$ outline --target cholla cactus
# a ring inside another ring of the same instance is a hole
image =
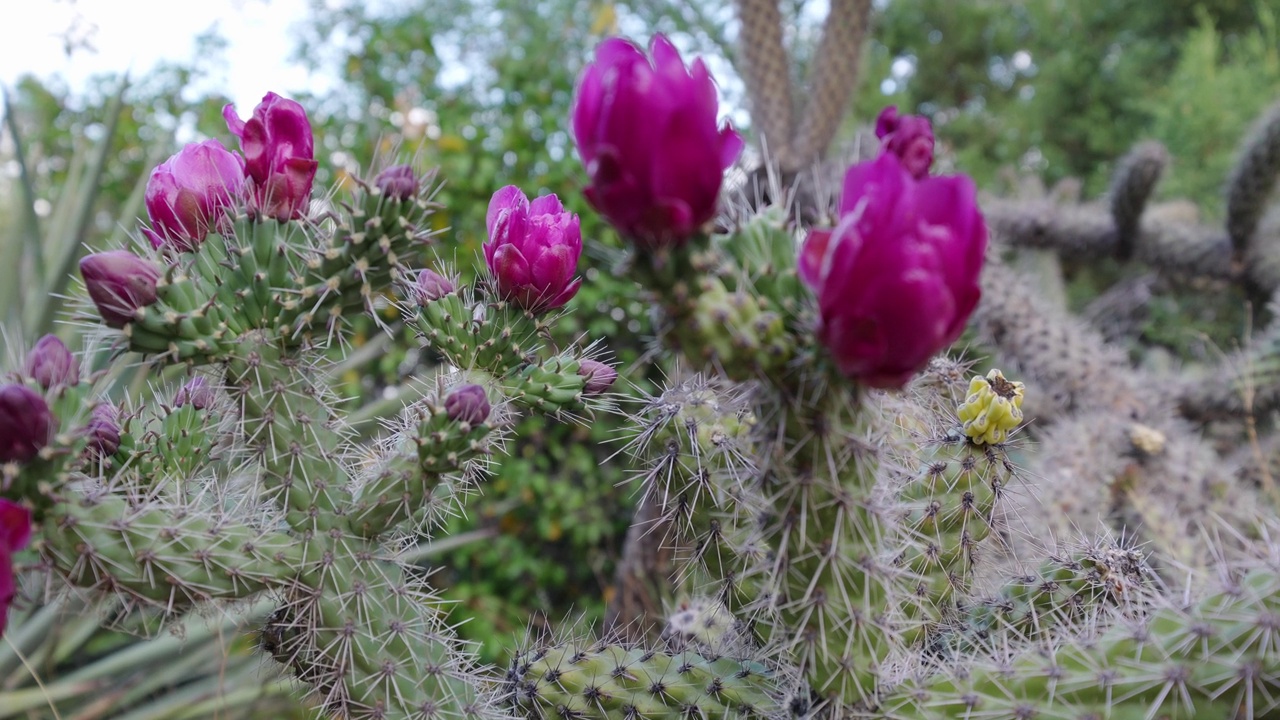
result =
[[[486,273],[471,287],[441,265],[412,267],[430,244],[433,182],[405,166],[389,168],[326,208],[312,211],[313,141],[302,106],[270,93],[247,122],[225,112],[243,158],[208,140],[158,168],[148,193],[150,247],[92,254],[80,266],[88,295],[120,349],[143,353],[155,368],[186,368],[190,377],[149,397],[104,398],[105,385],[56,340],[41,340],[0,391],[5,563],[25,543],[29,515],[41,563],[75,590],[172,620],[211,605],[267,598],[275,605],[258,630],[258,648],[308,690],[327,718],[1030,717],[1274,717],[1280,710],[1275,642],[1280,549],[1274,517],[1249,524],[1253,494],[1233,487],[1217,456],[1099,336],[1037,299],[1016,272],[987,252],[987,225],[968,177],[931,175],[933,135],[927,120],[887,110],[879,119],[880,155],[847,170],[833,229],[793,227],[784,208],[767,206],[708,230],[725,170],[742,143],[718,123],[711,76],[659,38],[648,54],[620,40],[608,41],[578,87],[573,130],[591,179],[587,197],[633,244],[629,263],[659,318],[660,339],[687,371],[631,416],[636,482],[672,561],[673,606],[660,637],[623,642],[551,635],[521,648],[503,674],[482,667],[446,620],[442,603],[402,548],[466,507],[519,412],[575,417],[604,412],[617,372],[580,347],[552,347],[550,330],[579,288],[580,222],[554,195],[531,199],[514,185],[496,191],[487,212]],[[351,318],[375,311],[389,291],[417,340],[441,362],[435,375],[374,443],[360,444],[334,397],[328,353],[342,353]],[[1142,208],[1167,159],[1159,147],[1143,146],[1121,165],[1105,233],[1120,257],[1143,256]],[[1050,516],[1140,534],[1151,552],[1102,541],[1055,551],[1016,535]],[[1020,370],[972,375],[967,364],[933,357],[959,338],[973,316],[980,333]],[[1054,423],[1037,450],[1024,440],[1022,373],[1052,390]],[[643,105],[658,107],[665,122],[638,122]],[[1032,494],[1046,481],[1061,482],[1057,496]],[[1074,514],[1043,500],[1074,498]],[[1256,199],[1262,179],[1235,193]]]

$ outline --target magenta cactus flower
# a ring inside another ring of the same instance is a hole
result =
[[[403,201],[413,198],[419,192],[419,180],[412,167],[408,165],[396,165],[383,170],[375,179],[374,184],[383,193],[390,198]]]
[[[888,106],[881,111],[876,122],[876,136],[882,140],[882,149],[897,156],[911,176],[918,180],[926,177],[932,164],[935,140],[929,120],[921,116],[911,115],[898,115],[896,106]]]
[[[259,216],[272,217],[282,222],[303,217],[307,210],[317,166],[314,156],[314,141],[312,129],[304,109],[299,103],[269,92],[255,109],[250,120],[241,121],[231,103],[224,107],[223,115],[231,133],[238,137],[247,175],[250,180],[250,209]]]
[[[64,343],[54,335],[50,334],[41,338],[27,355],[25,366],[25,374],[34,380],[47,390],[57,386],[74,386],[80,381],[79,362]]]
[[[735,161],[744,146],[740,135],[728,125],[717,124],[718,104],[714,80],[700,58],[687,68],[675,47],[660,34],[651,40],[651,60],[642,49],[622,38],[609,38],[598,46],[594,62],[587,67],[579,81],[573,105],[571,130],[590,179],[584,194],[595,209],[632,242],[648,248],[683,244],[714,216],[725,170]]]
[[[230,152],[215,138],[200,143],[190,144],[153,170],[146,189],[145,202],[153,228],[145,231],[156,249],[168,244],[182,252],[194,251],[210,231],[214,230],[240,197],[244,184],[244,161],[237,155]]]
[[[541,196],[531,202],[517,186],[507,186],[493,194],[486,217],[489,240],[483,247],[489,271],[501,297],[531,312],[545,312],[563,307],[577,292],[583,280],[574,277],[582,248],[580,222],[577,215],[565,211],[556,195]]]
[[[96,305],[105,323],[112,327],[121,328],[134,320],[138,309],[151,305],[157,300],[157,283],[161,273],[153,263],[125,250],[118,250],[88,255],[80,261],[80,270],[90,297]]]
[[[0,498],[0,636],[5,632],[8,610],[16,594],[17,588],[13,568],[13,555],[22,549],[28,544],[32,531],[31,514],[26,508],[8,499]]]
[[[25,463],[36,457],[41,449],[49,443],[55,431],[56,422],[46,401],[40,394],[22,384],[0,385],[0,464],[11,462]]]
[[[618,377],[617,371],[608,365],[592,359],[584,359],[580,362],[578,374],[586,379],[583,391],[584,395],[589,396],[599,395],[609,390]]]
[[[449,279],[431,269],[427,268],[420,271],[411,290],[415,302],[420,306],[425,306],[456,290],[455,286]]]
[[[850,167],[845,179],[838,226],[833,230],[812,230],[801,250],[799,269],[802,279],[817,292],[820,315],[818,334],[842,373],[870,387],[900,388],[938,352],[959,337],[980,296],[979,280],[987,241],[987,228],[976,203],[974,183],[965,176],[927,177],[917,183],[896,154],[886,151],[878,159]]]
[[[491,407],[483,387],[476,384],[468,384],[457,387],[450,392],[445,400],[445,410],[449,417],[456,422],[465,423],[474,426],[481,424],[487,419],[491,411]]]

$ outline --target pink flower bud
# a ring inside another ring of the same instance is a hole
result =
[[[249,205],[256,214],[284,221],[303,217],[307,210],[317,166],[314,156],[314,140],[311,126],[304,110],[299,103],[269,92],[255,109],[249,121],[241,121],[231,103],[224,107],[223,114],[231,133],[238,137],[251,187]]]
[[[421,270],[411,291],[415,301],[420,306],[425,306],[456,290],[455,286],[449,279],[428,268]]]
[[[601,362],[589,359],[584,359],[580,362],[578,374],[587,379],[582,393],[588,396],[598,395],[608,391],[618,377],[616,370]]]
[[[84,431],[88,439],[87,447],[91,452],[100,457],[108,457],[115,454],[121,442],[118,409],[110,403],[104,401],[95,407],[91,413],[90,420]]]
[[[147,185],[145,202],[154,229],[145,231],[157,249],[167,243],[184,252],[194,251],[237,201],[244,186],[244,161],[238,156],[226,150],[218,140],[211,139],[200,143],[187,145],[178,153],[154,169]]]
[[[178,390],[174,399],[174,407],[178,408],[188,404],[197,410],[202,410],[213,404],[216,399],[216,393],[208,384],[204,377],[195,377]]]
[[[489,271],[502,297],[531,312],[543,312],[563,307],[577,292],[583,280],[573,278],[582,248],[579,216],[565,211],[555,194],[542,196],[530,203],[524,193],[516,186],[506,186],[493,195],[486,214],[489,240],[483,247]]]
[[[714,80],[700,58],[687,70],[678,51],[663,35],[655,35],[651,44],[651,60],[639,47],[621,38],[608,38],[597,47],[595,61],[586,68],[578,83],[572,111],[572,133],[591,182],[585,191],[586,198],[620,233],[644,248],[683,244],[714,216],[724,173],[742,151],[743,140],[730,126],[717,124],[718,104]]]
[[[160,275],[159,269],[151,262],[124,250],[118,250],[88,255],[80,261],[80,269],[90,297],[96,305],[105,323],[112,327],[121,328],[134,320],[138,309],[153,304],[157,299],[157,285]]]
[[[817,292],[820,315],[818,335],[844,374],[872,387],[901,387],[939,351],[959,337],[980,296],[979,280],[987,241],[987,228],[975,200],[975,186],[967,176],[927,177],[917,183],[894,154],[887,151],[876,160],[852,166],[846,175],[840,209],[841,219],[835,230],[812,230],[802,248],[798,266],[802,279]]]
[[[0,498],[0,636],[5,632],[8,610],[16,594],[16,581],[13,571],[13,555],[28,544],[32,529],[30,512],[24,507],[4,498]]]
[[[15,462],[23,463],[31,460],[50,442],[55,430],[55,420],[45,399],[38,393],[23,385],[11,384],[0,387],[0,463]]]
[[[481,424],[487,419],[491,411],[491,407],[484,390],[480,385],[472,384],[466,384],[458,387],[451,391],[445,400],[445,408],[449,417],[456,422],[465,423],[474,426]]]
[[[881,111],[876,123],[876,136],[882,140],[882,149],[899,157],[907,171],[917,180],[927,176],[932,163],[935,140],[929,120],[921,116],[909,115],[899,116],[896,106],[888,106]]]
[[[55,336],[50,334],[41,338],[27,355],[25,373],[47,390],[55,386],[72,386],[79,383],[80,378],[78,361],[63,342]]]
[[[416,196],[419,190],[419,181],[412,167],[408,165],[396,165],[383,170],[375,179],[374,183],[382,193],[391,198],[399,200],[407,200]]]

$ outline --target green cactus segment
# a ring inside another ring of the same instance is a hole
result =
[[[566,644],[518,656],[507,675],[508,698],[518,709],[535,718],[577,718],[581,720],[625,720],[629,718],[770,718],[784,716],[778,697],[778,683],[768,666],[753,661],[703,655],[689,651],[673,654],[609,645],[595,648]]]
[[[409,569],[378,558],[377,546],[350,539],[349,553],[333,554],[332,561],[308,576],[308,582],[320,590],[300,593],[272,615],[260,635],[260,645],[310,687],[326,716],[360,720],[403,720],[431,718],[487,718],[496,716],[493,702],[481,694],[472,659],[454,648],[460,647],[441,610],[441,601],[422,591],[422,580]]]
[[[302,561],[301,543],[288,535],[247,526],[234,515],[217,510],[198,512],[187,506],[169,506],[156,501],[134,504],[118,496],[106,496],[56,504],[45,513],[42,552],[47,561],[76,587],[114,592],[138,602],[175,611],[202,601],[243,598],[279,585],[295,575]]]
[[[780,613],[768,643],[787,647],[816,694],[835,704],[858,705],[875,696],[885,659],[899,641],[889,610],[899,602],[891,595],[902,571],[881,560],[879,541],[888,531],[874,492],[879,465],[873,451],[885,432],[874,413],[864,411],[852,390],[828,393],[811,404],[791,406],[786,428],[796,445],[776,448],[775,473],[765,481],[775,500],[776,517],[766,535],[778,545],[773,581],[777,583],[776,597],[765,598]]]
[[[421,307],[411,306],[407,309],[406,320],[417,327],[421,339],[454,366],[471,370],[482,370],[498,376],[504,376],[524,364],[539,347],[538,334],[543,328],[532,315],[506,303],[487,304],[481,301],[468,299],[459,290],[432,301]]]
[[[582,392],[586,384],[586,378],[579,374],[580,361],[572,357],[554,357],[539,364],[531,364],[517,372],[504,383],[504,393],[517,403],[540,412],[551,413],[569,410],[580,405],[583,399]]]
[[[121,444],[114,458],[119,466],[127,466],[129,473],[152,487],[158,486],[168,479],[186,480],[210,460],[217,444],[225,438],[227,431],[218,415],[211,411],[198,409],[189,404],[175,408],[161,405],[145,408],[140,415],[122,419]]]
[[[937,623],[955,610],[957,599],[968,592],[980,555],[980,545],[991,533],[996,506],[1012,473],[1012,465],[999,447],[976,445],[957,428],[939,440],[923,470],[903,490],[901,495],[900,526],[905,532],[905,548],[897,559],[898,565],[908,571],[915,601],[904,606],[907,618],[917,623]],[[913,641],[918,633],[909,633]]]
[[[194,254],[179,255],[168,267],[157,288],[157,302],[142,309],[124,331],[132,350],[180,361],[209,362],[225,359],[236,347],[240,337],[251,331],[265,331],[292,346],[311,342],[315,337],[330,335],[345,313],[373,307],[375,293],[400,278],[402,265],[431,234],[426,222],[434,207],[425,189],[417,198],[404,201],[389,200],[375,190],[361,197],[331,238],[316,244],[311,231],[298,223],[258,222],[241,215],[227,234],[210,234]]]
[[[1266,209],[1271,191],[1280,177],[1280,103],[1275,103],[1256,122],[1249,135],[1242,143],[1237,161],[1228,180],[1227,205],[1227,228],[1235,248],[1239,252],[1249,247],[1259,223]]]
[[[307,262],[306,282],[301,283],[307,296],[319,297],[336,289],[343,299],[342,306],[346,309],[357,309],[372,302],[374,293],[388,287],[400,277],[400,268],[408,261],[416,260],[415,256],[427,242],[431,234],[430,217],[438,206],[429,199],[434,192],[433,182],[423,182],[417,196],[401,200],[387,197],[375,187],[361,185],[354,203],[346,208],[347,214],[338,230],[329,242],[312,253]]]
[[[242,429],[246,444],[259,454],[263,467],[262,479],[267,491],[285,511],[285,517],[292,528],[300,530],[331,529],[341,520],[335,510],[348,503],[347,477],[337,469],[345,467],[338,457],[344,438],[335,428],[331,409],[324,401],[326,387],[313,368],[302,367],[297,360],[265,339],[250,335],[244,338],[235,358],[226,365],[226,384],[242,412]]]
[[[418,417],[416,428],[400,433],[385,444],[383,456],[359,492],[352,509],[345,514],[350,528],[364,537],[375,538],[425,510],[430,510],[454,500],[455,488],[447,482],[441,487],[447,473],[460,473],[471,460],[488,454],[487,439],[493,428],[487,423],[474,426],[452,420],[441,405],[424,404],[412,410]]]
[[[690,351],[700,344],[702,360],[720,365],[735,379],[750,379],[746,376],[738,378],[744,368],[753,368],[761,372],[773,372],[784,366],[793,357],[793,345],[789,340],[782,316],[762,297],[753,295],[741,288],[731,293],[719,279],[709,278],[702,281],[702,291],[693,302],[690,324],[677,330],[688,337]]]
[[[749,483],[755,471],[749,460],[756,421],[743,394],[714,381],[692,378],[676,384],[648,404],[636,418],[641,431],[633,443],[635,455],[649,467],[642,477],[645,495],[659,506],[664,547],[673,547],[683,568],[680,580],[695,593],[716,597],[733,609],[757,595],[747,571],[768,553],[742,517],[752,513],[734,513],[733,509],[767,509],[767,503]]]
[[[961,632],[968,645],[998,645],[997,636],[1036,640],[1052,635],[1105,608],[1135,605],[1146,596],[1150,572],[1139,552],[1110,545],[1084,549],[1073,557],[1052,557],[1036,573],[1009,579],[997,595],[969,603],[965,609]]]
[[[1280,717],[1280,701],[1275,690],[1280,680],[1280,653],[1275,652],[1280,613],[1280,577],[1272,570],[1255,570],[1186,609],[1164,606],[1128,622],[1119,622],[1091,638],[1087,632],[1045,650],[1029,651],[997,663],[981,660],[960,672],[946,673],[905,684],[883,706],[886,716],[930,719],[992,717],[1019,718],[1162,718],[1166,720],[1226,720]]]
[[[806,295],[796,269],[796,238],[785,209],[778,205],[771,205],[749,218],[731,233],[718,238],[718,248],[731,257],[750,279],[755,292],[769,300],[769,304],[777,308],[789,318],[798,314],[799,299]]]

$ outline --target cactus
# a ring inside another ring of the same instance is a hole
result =
[[[784,206],[733,210],[712,230],[689,220],[680,203],[710,207],[712,175],[650,196],[637,219],[611,147],[593,164],[591,196],[639,236],[625,262],[654,311],[673,381],[626,414],[635,489],[647,514],[630,537],[650,536],[666,555],[656,595],[674,599],[659,638],[547,639],[521,647],[504,673],[480,665],[408,545],[438,535],[481,488],[522,414],[578,420],[616,411],[609,391],[619,373],[599,360],[599,347],[553,340],[578,286],[579,220],[551,196],[529,200],[514,186],[497,190],[488,212],[487,272],[472,284],[422,252],[435,243],[433,183],[400,166],[335,195],[331,209],[307,217],[299,179],[315,160],[293,156],[295,176],[273,178],[255,160],[243,194],[213,215],[206,236],[90,256],[82,267],[87,291],[120,352],[140,352],[160,381],[153,393],[112,397],[110,374],[73,372],[74,359],[46,341],[3,388],[3,494],[35,515],[39,565],[85,598],[105,598],[148,629],[229,604],[269,603],[255,647],[299,683],[322,716],[347,720],[528,717],[1276,717],[1277,532],[1255,489],[1236,477],[1270,472],[1265,456],[1238,471],[1188,422],[1195,393],[1149,383],[1114,346],[1037,293],[1021,272],[989,252],[977,307],[986,229],[967,179],[930,176],[933,135],[918,117],[911,136],[848,173],[836,228],[797,228]],[[1019,243],[1063,246],[1077,255],[1100,251],[1184,270],[1220,239],[1193,227],[1178,250],[1145,206],[1169,158],[1158,145],[1141,145],[1119,163],[1108,209],[992,206],[993,225]],[[334,389],[353,322],[376,322],[390,303],[435,370],[373,440],[364,441]],[[1009,373],[934,354],[958,338],[972,314],[974,335]],[[1267,178],[1254,166],[1231,192],[1251,208]],[[1246,356],[1267,369],[1274,354],[1270,329]],[[1182,376],[1221,405],[1224,383]],[[657,42],[658,61],[674,77],[673,47]],[[1209,266],[1195,270],[1240,280],[1250,271]],[[735,149],[736,135],[710,124],[725,151]],[[1067,532],[1085,535],[1084,546],[1052,547]],[[612,43],[610,61],[634,54],[642,51]],[[1266,130],[1247,166],[1269,153]],[[236,119],[243,142],[258,142]]]

